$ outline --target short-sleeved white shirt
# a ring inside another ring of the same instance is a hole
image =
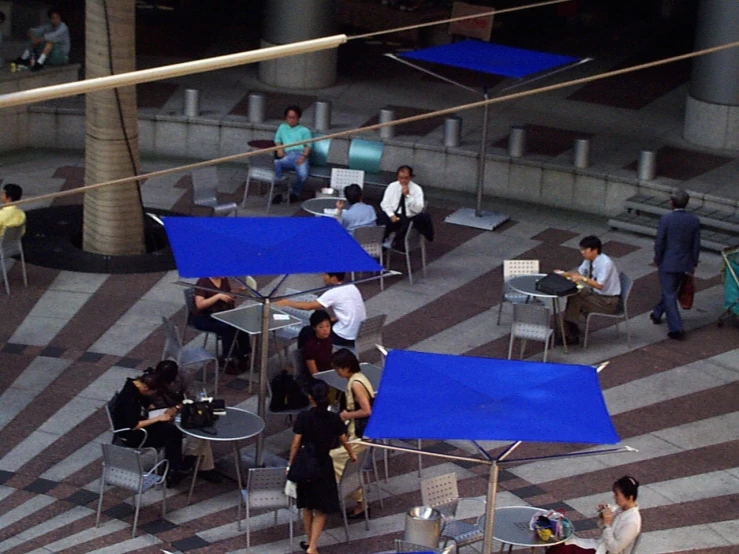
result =
[[[594,293],[607,296],[616,296],[621,293],[621,289],[619,277],[619,273],[612,259],[601,252],[593,261],[593,273],[592,278],[604,287],[600,290],[593,288]],[[588,276],[590,261],[584,260],[577,270],[582,275]]]
[[[322,294],[317,300],[324,308],[330,308],[333,312],[337,320],[333,325],[333,330],[336,335],[347,340],[355,340],[361,323],[366,319],[366,311],[362,296],[358,288],[352,284],[333,287]]]

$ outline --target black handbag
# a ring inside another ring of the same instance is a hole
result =
[[[364,417],[362,418],[357,418],[353,419],[354,422],[355,434],[357,438],[362,438],[366,430],[367,425],[369,421],[369,417]],[[374,403],[374,398],[369,392],[364,384],[358,381],[367,391],[369,400],[370,408],[372,408]],[[362,408],[356,408],[352,411],[357,411]]]
[[[560,296],[565,296],[577,292],[577,287],[576,283],[561,275],[554,273],[550,273],[536,282],[536,288],[537,290],[549,295]]]
[[[318,480],[321,476],[320,466],[313,443],[303,443],[294,458],[287,475],[287,479],[299,484],[304,483],[310,483]]]
[[[218,418],[214,411],[213,403],[209,401],[195,401],[195,402],[184,404],[181,411],[181,424],[184,429],[205,429],[214,425]]]

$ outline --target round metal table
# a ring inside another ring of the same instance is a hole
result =
[[[328,217],[335,217],[335,212],[331,213],[325,213],[325,209],[336,210],[336,203],[338,199],[337,197],[327,197],[323,198],[313,198],[304,201],[301,206],[304,211],[317,216]]]
[[[559,298],[565,298],[570,295],[565,295],[559,296],[545,293],[536,289],[536,283],[547,274],[532,274],[513,277],[508,282],[509,286],[515,291],[528,296],[551,300],[553,313],[555,318],[555,324],[559,325],[561,336],[565,337],[564,324],[564,317],[559,306]],[[563,341],[563,347],[566,354],[568,351],[566,341]],[[577,294],[576,292],[571,294]]]
[[[179,417],[175,420],[175,424],[183,433],[192,437],[209,441],[232,442],[237,479],[240,495],[243,488],[238,442],[256,436],[264,430],[265,423],[258,415],[243,409],[231,407],[226,407],[227,415],[220,415],[214,426],[205,430],[201,429],[186,429],[182,427]],[[195,466],[187,502],[189,506],[201,460],[199,455]]]
[[[548,541],[541,540],[536,533],[529,528],[529,522],[535,513],[547,514],[549,510],[525,506],[517,506],[513,507],[503,507],[495,509],[495,516],[493,538],[501,543],[501,553],[507,544],[510,552],[514,546],[530,547],[532,549],[540,547],[546,547],[565,542],[574,532],[574,528],[569,520],[569,532],[565,537],[558,539],[553,537]],[[478,523],[484,525],[484,513]]]

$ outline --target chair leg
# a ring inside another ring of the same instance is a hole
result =
[[[526,339],[525,339],[521,341],[521,348],[520,355],[520,359],[523,360],[527,341]]]
[[[269,191],[267,197],[266,214],[269,214],[271,206],[272,200],[274,194],[275,178],[273,177],[270,182]]]
[[[247,549],[250,548],[250,517],[248,501],[246,502],[245,503],[245,509],[246,531],[246,537]]]
[[[345,502],[343,497],[341,491],[339,491],[340,503],[341,512],[343,517],[343,521],[346,538],[346,541],[349,542],[350,540],[348,521],[346,511]]]
[[[196,460],[190,487],[186,503],[186,507],[190,504],[199,469],[202,459],[202,455],[198,455]]]
[[[140,510],[141,494],[140,490],[139,493],[135,495],[135,501],[136,505],[135,510],[133,522],[132,532],[131,539],[135,538],[137,528],[137,524]]]
[[[628,320],[628,316],[624,316],[624,324],[625,330],[627,337],[627,345],[630,350],[631,348],[631,343],[629,325]]]
[[[406,262],[409,280],[409,281],[411,285],[413,284],[412,271],[410,255],[410,253],[406,250],[405,256],[406,258]]]
[[[162,519],[164,519],[166,515],[166,493],[167,489],[166,484],[166,480],[163,480],[165,481],[161,484],[162,494]]]
[[[548,349],[549,343],[549,337],[547,336],[544,342],[544,349],[543,362],[546,362],[547,360]]]
[[[245,208],[249,189],[250,181],[250,176],[247,176],[245,183],[244,193],[241,206],[243,208]]]
[[[421,253],[422,267],[422,271],[424,278],[427,276],[426,269],[426,259],[425,238],[421,237]]]
[[[590,316],[589,313],[586,317],[586,322],[584,336],[583,345],[583,349],[586,349],[587,347],[589,332],[589,326]]]
[[[497,325],[500,325],[502,310],[503,305],[505,301],[506,300],[502,299],[501,300],[499,304],[498,316],[497,321]]]
[[[104,471],[102,478],[101,477],[100,489],[98,505],[97,513],[95,527],[97,528],[99,525],[101,515],[101,511],[103,500],[105,485],[106,479]]]
[[[421,478],[422,474],[422,456],[419,452],[418,457],[418,477]],[[422,446],[422,440],[418,438],[417,443],[417,447],[419,451],[421,450]]]
[[[23,248],[21,246],[20,251],[20,258],[23,278],[24,286],[26,287],[28,286],[27,273],[25,260]]]
[[[252,392],[252,388],[254,369],[256,358],[257,335],[250,335],[251,349],[250,359],[249,380],[248,391],[250,395]]]
[[[8,279],[7,272],[4,259],[0,262],[0,264],[2,267],[2,271],[7,295],[10,295],[10,289]]]
[[[512,352],[515,339],[515,336],[513,332],[511,332],[509,343],[508,358],[506,359],[511,360],[512,358]]]

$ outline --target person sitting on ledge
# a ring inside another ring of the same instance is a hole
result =
[[[31,71],[37,71],[43,69],[45,65],[58,66],[69,63],[69,55],[71,44],[69,28],[61,19],[61,13],[59,9],[52,7],[47,12],[49,23],[28,30],[29,41],[26,48],[20,57],[16,60],[16,64],[30,66]]]
[[[363,202],[363,195],[361,187],[357,184],[351,184],[344,189],[344,194],[349,207],[344,209],[345,202],[341,199],[337,200],[336,206],[337,210],[336,217],[346,230],[351,234],[357,227],[371,226],[375,226],[377,217],[373,207]]]
[[[278,181],[282,179],[284,170],[294,170],[297,176],[296,180],[292,186],[289,195],[289,199],[291,203],[298,201],[304,185],[309,177],[310,170],[309,165],[309,156],[311,149],[311,144],[307,144],[283,147],[287,145],[311,139],[311,133],[309,129],[299,123],[302,112],[298,106],[292,105],[286,108],[284,112],[285,122],[278,127],[274,139],[275,146],[281,147],[276,151],[276,157],[274,161],[275,177]]]
[[[0,209],[0,237],[3,234],[6,227],[16,227],[25,225],[26,219],[26,215],[24,211],[14,205],[12,206],[5,206]],[[22,196],[22,189],[19,185],[10,183],[3,186],[3,191],[0,195],[0,201],[4,204],[19,201]]]

